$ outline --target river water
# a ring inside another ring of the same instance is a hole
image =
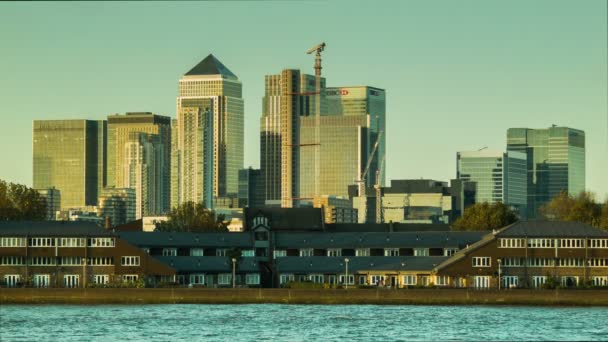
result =
[[[306,341],[350,341],[473,340],[477,341],[498,340],[608,340],[608,308],[565,307],[481,306],[387,306],[365,305],[290,305],[268,304],[236,305],[104,305],[90,306],[44,305],[0,305],[0,341],[147,341],[242,341],[265,340]]]

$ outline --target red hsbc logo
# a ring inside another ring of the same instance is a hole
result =
[[[347,95],[349,94],[348,90],[344,89],[341,89],[340,94],[341,95]]]

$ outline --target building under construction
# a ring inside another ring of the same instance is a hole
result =
[[[265,195],[265,204],[284,207],[294,207],[312,204],[313,200],[322,196],[333,196],[348,199],[348,186],[354,184],[363,177],[366,184],[374,184],[378,173],[380,185],[384,183],[384,172],[379,169],[385,154],[385,122],[385,93],[383,89],[365,86],[327,88],[325,79],[321,77],[321,64],[320,53],[325,47],[325,43],[312,48],[309,53],[316,52],[315,65],[315,75],[302,74],[299,70],[287,69],[278,74],[265,76],[266,91],[263,101],[261,124],[261,170]],[[379,145],[375,154],[371,153],[375,144]]]

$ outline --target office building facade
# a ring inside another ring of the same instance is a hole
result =
[[[139,195],[138,203],[151,203],[144,205],[139,205],[140,217],[144,215],[154,215],[166,213],[169,209],[170,201],[171,122],[171,118],[147,112],[131,112],[124,115],[108,115],[107,187],[123,188],[132,187]]]
[[[106,125],[106,121],[80,120],[34,120],[33,125],[33,187],[38,189],[54,187],[61,192],[62,200],[62,208],[71,208],[97,204],[98,193],[103,184],[106,172],[104,167],[106,138],[104,134]]]
[[[585,135],[584,131],[566,127],[554,126],[545,129],[511,128],[507,130],[507,150],[524,153],[527,157],[527,197],[528,215],[531,219],[537,216],[539,208],[563,191],[575,196],[585,190]]]
[[[175,207],[186,201],[203,202],[209,207],[215,207],[214,202],[224,202],[222,198],[237,198],[238,188],[238,170],[242,169],[244,157],[243,137],[244,133],[244,112],[242,94],[242,84],[234,74],[211,54],[180,78],[177,102],[177,125],[173,134],[176,140],[173,146],[174,153],[172,171],[177,177],[178,184],[174,187],[171,206]]]
[[[514,151],[505,152],[483,151],[457,152],[457,178],[467,183],[475,183],[476,191],[475,202],[480,203],[484,202],[493,203],[501,202],[510,206],[516,209],[521,217],[525,217],[527,212],[526,207],[527,203],[526,198],[527,190],[526,167],[526,155],[522,153]]]
[[[50,221],[56,220],[56,215],[61,209],[61,198],[60,191],[53,187],[43,189],[34,189],[39,193],[41,198],[44,202],[46,207],[46,214],[45,219]]]
[[[265,203],[261,174],[261,170],[250,168],[239,170],[239,179],[238,202],[238,208],[245,208],[247,207],[252,208],[264,207]]]
[[[132,188],[117,188],[107,187],[102,190],[99,200],[98,212],[98,216],[104,219],[109,218],[112,226],[122,225],[134,221],[136,218],[136,191]]]

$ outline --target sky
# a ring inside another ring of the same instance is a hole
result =
[[[297,68],[313,74],[314,58],[305,52],[321,41],[328,43],[323,56],[323,74],[329,86],[367,85],[387,89],[386,172],[387,180],[421,178],[447,181],[456,177],[456,152],[481,149],[506,150],[506,131],[510,127],[546,128],[554,124],[586,131],[586,187],[600,198],[608,198],[608,37],[606,1],[515,0],[336,1],[304,1],[60,2],[0,2],[0,179],[32,185],[32,121],[36,119],[104,119],[110,114],[145,110],[175,118],[178,79],[211,52],[242,80],[245,106],[245,166],[259,167],[259,134],[264,75],[278,73],[285,68]]]

